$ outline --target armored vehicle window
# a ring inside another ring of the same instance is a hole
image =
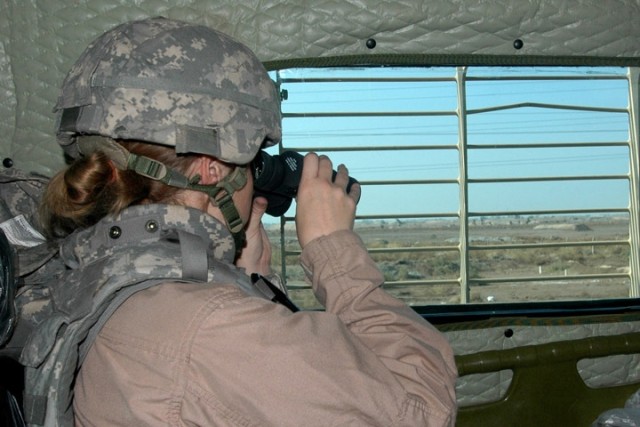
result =
[[[286,150],[322,152],[349,167],[350,175],[362,184],[356,227],[386,278],[385,288],[413,305],[476,303],[503,303],[631,298],[639,295],[638,132],[636,121],[638,70],[629,68],[440,67],[428,68],[373,67],[334,69],[290,69],[271,72],[283,95],[283,144],[269,150],[273,154]],[[305,308],[318,306],[297,263],[299,254],[294,227],[295,202],[284,216],[266,221],[273,242],[280,242],[274,262],[287,281],[294,299]]]

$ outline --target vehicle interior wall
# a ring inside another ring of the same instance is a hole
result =
[[[640,2],[636,0],[537,0],[519,3],[508,0],[350,0],[338,1],[252,0],[240,3],[234,0],[183,0],[164,3],[151,0],[49,0],[45,2],[7,0],[0,3],[0,153],[4,166],[51,175],[64,166],[64,159],[53,135],[55,115],[52,111],[65,72],[90,41],[104,31],[124,21],[159,15],[208,25],[235,36],[254,50],[270,71],[298,67],[382,65],[413,66],[464,65],[541,65],[640,66],[640,28],[637,24]],[[488,305],[478,308],[422,307],[421,313],[436,324],[449,338],[458,358],[461,375],[457,388],[461,409],[458,425],[586,425],[605,409],[623,406],[625,398],[640,386],[640,313],[636,300],[618,302],[592,302],[556,310],[554,305]],[[479,419],[493,420],[483,424],[473,424]],[[579,420],[580,424],[567,424],[567,419]]]

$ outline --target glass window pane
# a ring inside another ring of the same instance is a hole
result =
[[[283,144],[268,150],[274,154],[282,150],[315,151],[329,155],[336,166],[343,162],[364,188],[355,225],[385,277],[387,290],[413,305],[564,300],[629,297],[630,225],[638,211],[631,209],[632,189],[631,131],[629,121],[629,91],[626,68],[612,67],[358,67],[278,70],[271,73],[283,92]],[[284,217],[265,219],[275,250],[274,267],[283,272],[297,302],[306,308],[318,306],[297,262],[300,249],[295,239],[295,200]]]

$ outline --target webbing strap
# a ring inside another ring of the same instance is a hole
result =
[[[182,230],[178,230],[183,267],[182,278],[186,280],[192,280],[200,282],[208,282],[208,267],[207,244],[204,239],[196,235]]]
[[[167,167],[162,163],[150,158],[144,156],[140,156],[130,153],[129,156],[128,165],[127,169],[131,170],[138,174],[154,180],[160,181],[170,186],[181,188],[188,188],[190,183],[187,177]]]
[[[131,153],[111,138],[93,135],[77,137],[77,144],[80,151],[83,155],[88,155],[98,150],[104,152],[120,170],[131,170],[140,175],[151,179],[160,181],[172,187],[189,189],[206,193],[220,209],[234,238],[237,253],[244,247],[246,237],[244,231],[244,224],[231,197],[234,192],[244,187],[247,182],[247,168],[239,166],[215,185],[208,185],[198,184],[200,177],[196,175],[191,179],[156,160]]]
[[[23,399],[24,399],[23,407],[25,420],[31,425],[44,426],[47,406],[47,396],[35,395],[30,394],[25,391]]]
[[[240,252],[245,245],[246,237],[244,230],[244,223],[237,210],[230,194],[224,192],[223,196],[215,200],[218,207],[222,213],[234,239],[236,252]]]
[[[253,284],[265,297],[273,302],[278,303],[283,305],[293,312],[301,311],[288,297],[284,292],[263,276],[254,272],[251,276],[251,280]]]

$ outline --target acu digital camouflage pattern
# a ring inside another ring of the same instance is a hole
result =
[[[177,153],[195,153],[211,155],[230,163],[245,164],[252,160],[262,145],[272,145],[281,141],[281,118],[279,93],[260,61],[247,47],[226,35],[206,27],[162,18],[153,18],[120,25],[99,37],[87,48],[66,77],[56,108],[60,112],[57,135],[67,154],[74,158],[78,155],[73,143],[75,134],[98,134],[117,139],[130,139],[175,146]]]
[[[124,210],[115,217],[105,218],[94,226],[74,233],[62,242],[60,256],[62,274],[44,285],[36,296],[48,296],[49,304],[24,306],[39,318],[39,323],[25,344],[20,360],[25,367],[25,414],[30,425],[73,425],[72,398],[73,380],[83,358],[101,327],[117,307],[135,292],[165,282],[203,282],[202,286],[215,286],[220,283],[234,284],[253,296],[265,298],[252,284],[248,275],[232,264],[235,254],[233,238],[227,228],[214,218],[198,210],[179,206],[157,205],[138,205]]]
[[[18,359],[27,336],[33,326],[39,322],[46,311],[49,300],[46,289],[42,289],[36,285],[53,278],[56,272],[60,272],[60,264],[56,265],[54,258],[57,253],[57,247],[54,242],[41,241],[41,243],[33,245],[22,245],[14,242],[23,242],[31,236],[31,232],[41,232],[37,218],[38,205],[48,181],[46,177],[32,173],[28,173],[18,169],[7,168],[0,171],[0,226],[9,244],[9,249],[3,248],[4,256],[12,255],[2,263],[3,274],[9,266],[4,263],[11,263],[11,276],[0,282],[0,292],[1,310],[6,309],[5,303],[21,309],[17,315],[12,311],[9,318],[5,314],[0,317],[0,329],[10,326],[0,341],[0,355]],[[9,344],[2,342],[11,337]]]
[[[48,182],[48,178],[34,173],[29,173],[18,169],[8,168],[0,170],[0,223],[1,223],[22,214],[32,226],[38,227],[37,215],[38,207],[41,196]]]
[[[38,207],[42,196],[49,180],[48,178],[38,174],[26,172],[18,169],[7,168],[0,171],[0,224],[8,224],[20,217],[23,218],[25,226],[39,233],[43,231],[38,218]],[[42,240],[42,243],[32,246],[21,246],[12,242],[12,247],[16,251],[15,270],[19,285],[40,282],[47,276],[49,272],[41,272],[41,268],[57,253],[57,246],[55,242]],[[15,231],[15,227],[10,227]]]

